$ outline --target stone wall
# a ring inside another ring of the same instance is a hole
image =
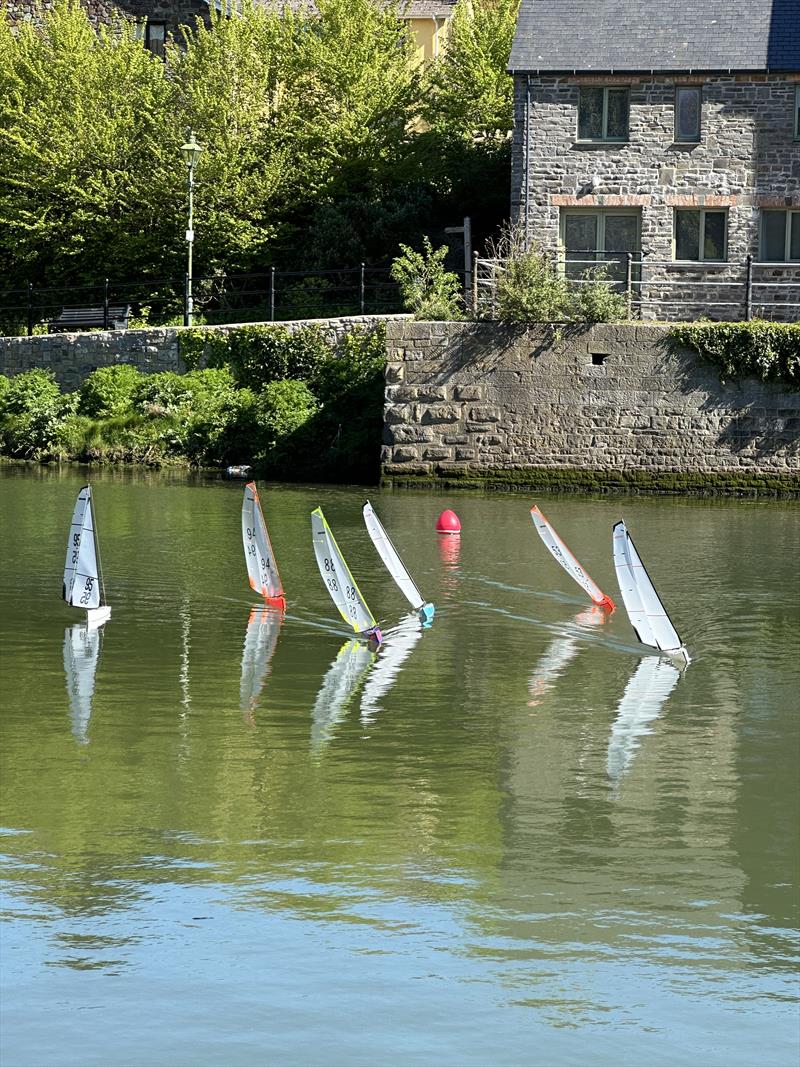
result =
[[[86,11],[91,24],[96,28],[113,26],[122,17],[142,22],[147,20],[164,23],[167,31],[180,40],[179,27],[184,24],[193,28],[198,17],[208,24],[209,18],[209,6],[204,0],[82,0],[82,6]],[[6,0],[6,11],[12,25],[27,21],[41,24],[43,11],[51,7],[51,3],[42,4],[34,0]]]
[[[531,471],[568,475],[565,480],[590,483],[675,484],[676,476],[699,475],[747,488],[773,478],[775,484],[800,488],[800,395],[757,380],[721,385],[716,369],[688,351],[672,352],[666,343],[667,327],[652,325],[597,325],[589,327],[515,327],[492,323],[422,323],[407,321],[389,326],[383,471],[388,478],[482,478],[526,481]]]
[[[51,369],[64,390],[77,390],[86,376],[99,367],[120,363],[131,364],[144,373],[171,371],[182,373],[186,370],[180,355],[180,337],[184,327],[162,327],[145,329],[52,334],[29,337],[0,337],[0,373],[10,376],[27,370],[40,368]],[[245,324],[281,327],[293,332],[304,327],[313,326],[321,328],[332,345],[355,328],[370,330],[380,323],[401,320],[409,316],[354,316],[341,318],[318,320],[300,320],[270,324]],[[241,327],[236,325],[196,327],[203,332],[225,333]]]
[[[692,318],[701,313],[716,319],[741,319],[745,312],[745,262],[748,255],[759,261],[761,211],[800,209],[800,144],[794,139],[795,95],[800,75],[663,76],[517,76],[515,80],[515,127],[512,154],[512,216],[520,220],[529,239],[549,249],[559,247],[563,212],[634,210],[640,226],[645,298],[676,302],[642,307],[643,318]],[[581,142],[576,134],[580,86],[628,86],[630,91],[629,137],[625,143]],[[684,208],[724,210],[727,214],[727,263],[675,264],[674,247],[674,210]],[[800,309],[769,305],[800,301],[800,263],[785,267],[755,268],[754,282],[793,282],[793,289],[756,285],[753,294],[754,312],[761,318],[800,320]],[[700,85],[702,92],[700,143],[676,143],[674,131],[676,85]]]

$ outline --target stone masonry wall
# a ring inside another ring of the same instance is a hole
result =
[[[749,254],[758,261],[762,209],[800,209],[800,142],[794,139],[795,93],[800,73],[785,75],[673,76],[517,76],[515,80],[515,126],[512,155],[512,216],[521,220],[530,239],[549,249],[559,246],[561,213],[565,210],[633,208],[640,216],[644,280],[665,282],[662,287],[646,286],[643,295],[677,301],[677,306],[644,307],[643,318],[690,318],[700,313],[716,319],[744,318],[745,260]],[[674,209],[702,207],[727,210],[728,263],[674,264]],[[625,143],[579,142],[577,132],[580,86],[627,86],[630,90],[629,138]],[[799,319],[800,308],[769,307],[766,302],[800,302],[800,264],[776,268],[754,267],[754,282],[792,281],[794,289],[755,287],[754,310],[761,318]],[[701,132],[698,144],[676,143],[674,133],[676,85],[698,85],[702,88]],[[669,283],[697,282],[692,288]],[[733,305],[713,309],[711,302]]]
[[[389,326],[383,469],[385,476],[483,476],[502,471],[547,468],[564,471],[629,472],[781,477],[800,476],[800,395],[757,380],[721,385],[716,369],[688,351],[671,352],[666,343],[667,327],[652,325],[603,325],[564,328],[560,338],[549,326],[515,327],[491,323],[423,323],[408,321]]]
[[[51,334],[28,337],[0,337],[0,373],[10,376],[31,369],[51,369],[64,390],[77,390],[87,375],[98,367],[121,363],[132,364],[145,373],[168,371],[183,373],[187,370],[180,357],[180,336],[184,327],[163,327],[146,329]],[[380,323],[396,321],[408,316],[353,316],[323,320],[305,320],[260,324],[245,324],[283,327],[292,332],[307,326],[321,328],[332,345],[355,328],[371,330]],[[235,325],[197,327],[207,332],[224,333],[239,328]]]

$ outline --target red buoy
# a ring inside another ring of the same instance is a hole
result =
[[[446,509],[440,515],[436,524],[436,532],[446,534],[459,534],[461,531],[461,524],[457,515],[451,509]]]

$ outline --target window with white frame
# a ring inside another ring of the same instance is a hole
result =
[[[763,210],[761,218],[761,239],[760,246],[761,260],[767,262],[800,262],[800,210]]]
[[[674,221],[674,258],[678,261],[704,262],[725,261],[727,257],[727,212],[723,210],[689,209],[676,209]]]
[[[675,123],[674,138],[677,143],[695,143],[700,142],[702,98],[702,92],[700,86],[677,86],[675,93]]]
[[[622,142],[627,141],[629,126],[629,102],[630,90],[625,87],[595,87],[581,86],[580,91],[578,113],[578,141],[599,141]]]

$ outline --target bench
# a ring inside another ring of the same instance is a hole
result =
[[[107,311],[107,326],[104,314],[104,307],[101,305],[88,307],[64,307],[58,316],[48,323],[48,328],[51,333],[60,332],[71,332],[83,329],[100,328],[115,329],[127,329],[132,310],[131,305],[109,305]]]

